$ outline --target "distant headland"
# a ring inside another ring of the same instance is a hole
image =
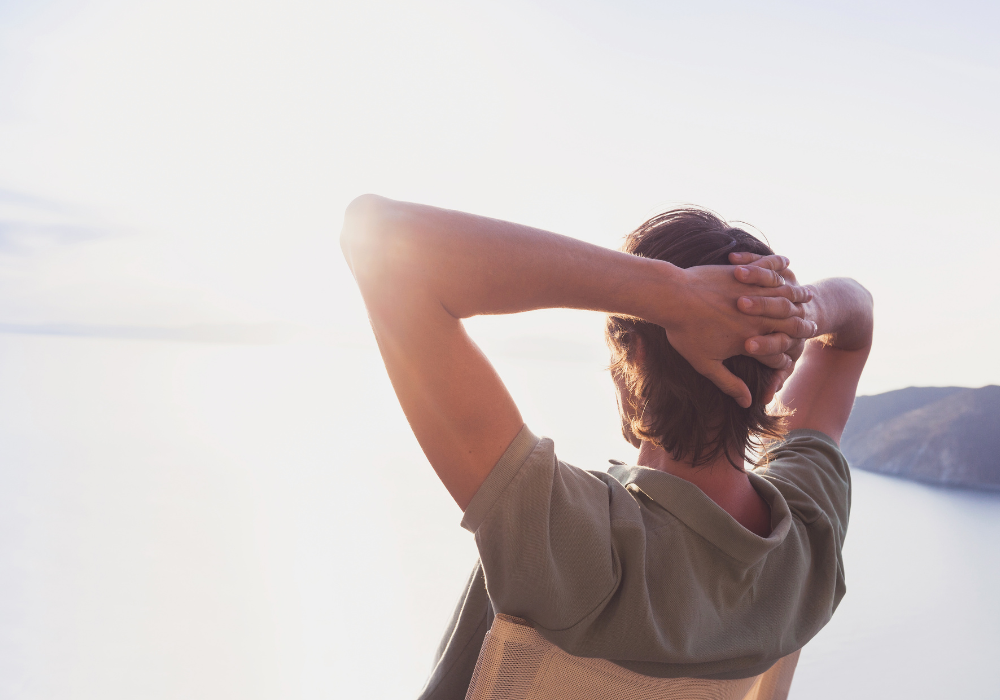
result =
[[[842,438],[841,446],[852,467],[939,485],[1000,490],[1000,386],[990,385],[976,389],[957,387],[913,387],[871,396],[858,397]]]

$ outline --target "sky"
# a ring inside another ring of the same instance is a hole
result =
[[[1000,150],[1000,49],[994,40],[1000,9],[988,3],[704,3],[519,0],[500,2],[288,2],[46,0],[0,3],[0,331],[265,343],[301,332],[326,334],[346,344],[371,342],[364,311],[336,243],[342,212],[352,198],[366,191],[514,220],[615,248],[628,230],[672,203],[696,203],[757,228],[805,281],[840,275],[856,277],[876,299],[876,343],[860,392],[875,393],[911,385],[981,385],[1000,382],[995,353],[1000,337],[996,196]],[[600,353],[600,318],[575,312],[542,312],[515,319],[484,319],[469,324],[488,349],[550,355]]]

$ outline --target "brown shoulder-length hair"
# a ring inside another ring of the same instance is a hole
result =
[[[746,356],[734,356],[724,361],[724,365],[747,384],[752,396],[751,407],[744,409],[698,372],[670,345],[663,327],[636,319],[608,316],[605,336],[612,354],[610,368],[617,382],[624,384],[623,401],[631,401],[630,410],[621,405],[623,433],[631,443],[629,432],[670,452],[673,458],[698,467],[723,456],[736,468],[743,471],[742,458],[750,450],[760,449],[764,440],[781,438],[785,431],[782,415],[768,415],[763,400],[775,371]],[[750,233],[729,225],[711,211],[689,207],[670,210],[653,217],[627,236],[621,250],[638,256],[666,261],[681,268],[708,265],[728,265],[729,252],[750,252],[768,256],[774,251]]]

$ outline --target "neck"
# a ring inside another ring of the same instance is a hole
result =
[[[666,450],[648,441],[643,440],[641,444],[637,460],[638,465],[666,472],[694,483],[716,481],[747,481],[746,472],[734,469],[731,463],[727,460],[725,455],[721,455],[711,462],[701,465],[696,468],[692,467],[690,462],[677,460]]]
[[[756,493],[745,471],[735,469],[723,455],[709,463],[695,468],[688,462],[678,461],[667,451],[643,440],[637,460],[638,465],[666,472],[694,484],[721,508],[750,530],[764,537],[770,531],[769,510],[761,497]]]

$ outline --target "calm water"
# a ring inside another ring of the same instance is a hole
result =
[[[458,526],[460,514],[429,470],[397,407],[370,342],[351,347],[321,335],[285,345],[245,346],[6,335],[0,341],[0,698],[406,698],[422,685],[434,647],[476,554],[471,537]],[[834,620],[803,652],[792,698],[997,698],[994,667],[1000,654],[1000,497],[937,489],[856,472],[854,508],[846,553],[849,592]],[[583,467],[604,469],[607,458],[633,456],[616,433],[613,397],[598,361],[551,362],[510,354],[498,364],[533,430],[553,436],[560,456]]]

